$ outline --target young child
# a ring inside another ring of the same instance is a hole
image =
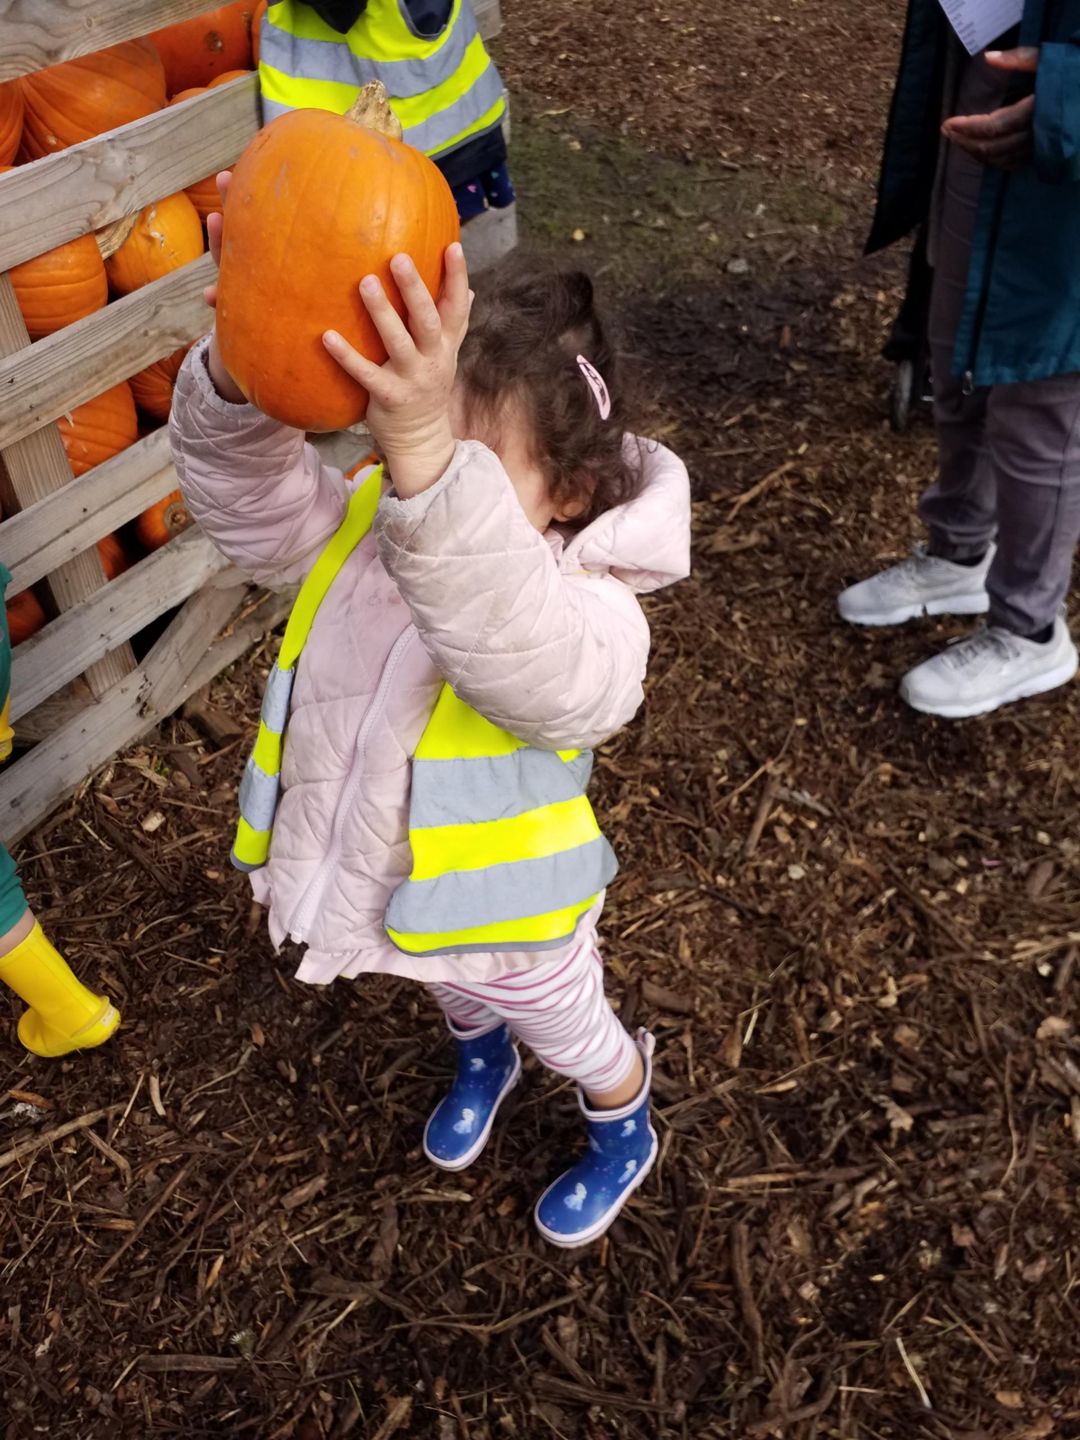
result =
[[[463,224],[490,209],[505,209],[514,202],[503,127],[507,107],[502,82],[480,35],[470,0],[276,0],[265,17],[260,31],[259,70],[264,123],[296,107],[346,111],[359,87],[374,79],[382,80],[410,143],[428,154],[442,170],[453,191]]]
[[[119,1011],[106,999],[93,994],[77,979],[61,955],[51,945],[26,902],[15,863],[5,847],[0,844],[0,979],[30,1006],[19,1019],[18,1036],[27,1050],[40,1057],[55,1057],[102,1044],[113,1034],[120,1021]],[[14,736],[9,722],[10,702],[11,649],[3,598],[11,574],[0,564],[0,763],[10,758]]]
[[[278,682],[295,651],[292,623],[266,695],[260,739],[242,791],[237,856],[249,853],[274,736],[289,724],[268,862],[251,875],[256,897],[270,908],[270,937],[307,945],[297,978],[319,985],[373,971],[405,975],[426,985],[445,1014],[457,1048],[457,1077],[425,1128],[425,1151],[435,1165],[459,1171],[480,1156],[500,1103],[520,1077],[519,1040],[552,1070],[579,1082],[589,1149],[538,1201],[538,1229],[555,1245],[578,1246],[601,1236],[654,1163],[658,1141],[649,1119],[650,1035],[628,1035],[605,997],[596,930],[605,887],[617,868],[584,797],[592,749],[629,722],[641,703],[650,635],[637,598],[688,574],[690,502],[686,469],[671,452],[626,435],[615,362],[584,274],[517,273],[495,277],[473,306],[460,245],[447,250],[445,292],[436,308],[407,256],[391,264],[411,319],[403,325],[374,276],[359,287],[391,357],[377,368],[330,331],[323,343],[372,396],[367,418],[393,488],[380,499],[381,467],[370,468],[350,486],[295,432],[246,406],[211,337],[192,350],[178,378],[171,421],[174,456],[188,505],[218,547],[261,584],[316,578],[358,507],[368,504],[375,524],[338,567],[302,650],[289,709]],[[293,614],[309,609],[306,586]]]

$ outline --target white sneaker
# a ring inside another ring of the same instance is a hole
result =
[[[1077,650],[1062,617],[1056,620],[1052,639],[1043,645],[998,627],[984,627],[906,674],[900,685],[900,695],[915,710],[948,718],[962,718],[991,712],[1008,703],[1055,689],[1070,680],[1080,667]]]
[[[838,613],[849,623],[867,626],[896,626],[919,616],[985,614],[989,608],[986,580],[995,549],[992,544],[980,564],[968,567],[927,553],[926,546],[916,545],[909,558],[843,591],[837,601]]]

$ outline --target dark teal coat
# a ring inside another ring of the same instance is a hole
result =
[[[1017,76],[1014,99],[1035,91],[1035,162],[1030,168],[1009,174],[987,167],[972,255],[967,301],[957,340],[953,369],[979,385],[1005,384],[1080,371],[1080,0],[1027,0],[1018,44],[1042,46],[1038,76]],[[875,251],[905,236],[927,218],[935,178],[942,114],[943,80],[949,27],[939,0],[910,0],[903,54],[885,146],[878,205],[868,250]]]

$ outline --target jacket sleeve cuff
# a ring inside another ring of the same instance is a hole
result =
[[[1034,116],[1035,169],[1039,179],[1053,184],[1080,180],[1080,35],[1065,43],[1049,43],[1042,46],[1036,80],[1036,100]]]
[[[409,499],[400,499],[391,492],[381,501],[376,522],[379,538],[399,550],[410,548],[410,542],[419,538],[416,533],[422,529],[432,509],[446,502],[456,514],[456,490],[464,472],[469,469],[470,503],[480,505],[482,514],[483,501],[472,493],[475,487],[489,488],[495,478],[493,472],[498,472],[504,485],[509,484],[500,462],[487,447],[475,441],[457,441],[454,456],[443,475],[429,488]]]
[[[227,431],[231,439],[241,436],[255,438],[277,434],[290,428],[266,415],[250,403],[234,403],[223,398],[216,389],[208,369],[208,353],[211,336],[207,335],[195,342],[185,359],[177,377],[176,390],[178,402],[195,403],[202,417],[213,417],[221,422],[220,428]]]

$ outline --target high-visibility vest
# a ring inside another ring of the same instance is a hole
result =
[[[412,871],[393,893],[385,914],[386,934],[399,949],[412,955],[551,949],[566,942],[617,871],[617,862],[585,794],[592,767],[591,752],[574,749],[552,752],[534,748],[483,718],[444,684],[416,750],[412,767],[409,824]],[[350,554],[372,525],[381,493],[383,467],[378,467],[353,494],[344,520],[304,580],[288,620],[278,659],[268,678],[256,743],[239,790],[240,815],[232,858],[239,869],[254,870],[266,864],[279,794],[283,743],[297,663],[320,604]]]
[[[383,82],[408,143],[432,156],[444,155],[502,122],[506,107],[502,81],[488,54],[467,0],[456,0],[444,28],[434,37],[419,35],[410,23],[404,0],[373,0],[345,36],[334,30],[307,5],[294,0],[270,4],[261,32],[259,72],[264,122],[292,109],[313,108],[344,113],[354,101],[359,87],[375,79]]]

